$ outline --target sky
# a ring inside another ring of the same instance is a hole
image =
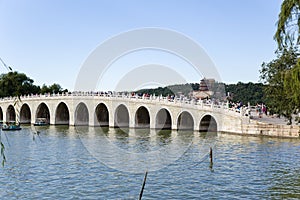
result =
[[[58,83],[64,88],[74,90],[76,81],[82,67],[93,51],[106,41],[113,37],[132,30],[152,27],[175,31],[186,36],[201,46],[214,64],[220,76],[221,81],[226,83],[249,82],[259,82],[259,71],[263,62],[268,62],[275,58],[276,43],[273,39],[282,0],[188,0],[184,1],[166,0],[66,0],[0,0],[0,56],[6,64],[10,66],[16,71],[24,73],[34,80],[37,85]],[[188,82],[199,82],[203,75],[196,72],[190,64],[181,58],[169,52],[150,49],[145,49],[126,54],[115,60],[97,82],[97,90],[114,90],[123,78],[134,69],[144,65],[157,64],[171,68],[183,77]],[[5,73],[5,68],[1,67],[0,72]],[[142,86],[152,86],[146,83]]]

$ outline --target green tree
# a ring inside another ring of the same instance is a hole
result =
[[[300,108],[299,104],[300,100],[300,70],[299,49],[300,35],[299,37],[300,29],[300,0],[283,0],[277,24],[277,29],[274,38],[278,45],[277,58],[270,62],[262,64],[261,74],[261,78],[267,85],[265,90],[268,104],[271,108],[272,111],[288,118],[291,124],[291,114]]]
[[[40,89],[39,87],[33,84],[34,81],[28,77],[23,73],[13,72],[8,72],[10,73],[0,75],[0,97],[10,97],[8,96],[16,97],[21,95],[25,95],[39,93]]]
[[[51,85],[50,84],[49,88],[52,93],[58,93],[63,92],[63,91],[62,87],[58,84],[55,83]]]
[[[277,30],[274,37],[278,44],[279,49],[283,50],[282,49],[288,46],[294,46],[294,43],[299,46],[300,38],[300,34],[299,36],[300,30],[300,1],[298,0],[284,0],[281,6],[281,10],[279,16],[277,24]]]
[[[300,36],[300,0],[284,0],[282,4],[277,27],[277,31],[275,35],[275,38],[278,44],[279,49],[288,48],[294,47],[295,51],[299,52]],[[300,59],[298,53],[298,61],[288,70],[285,73],[284,89],[290,91],[290,95],[296,109],[300,110]]]
[[[276,113],[285,117],[289,120],[289,123],[291,123],[292,115],[295,110],[294,100],[293,100],[290,89],[287,89],[286,78],[287,80],[287,73],[294,67],[297,62],[298,54],[295,48],[290,48],[289,50],[285,49],[281,51],[277,52],[277,58],[268,63],[263,63],[262,68],[260,72],[261,74],[260,79],[266,84],[265,91],[267,103],[268,107],[269,105],[271,113]]]
[[[293,101],[295,109],[296,109],[300,110],[300,71],[300,59],[298,59],[297,63],[289,70],[285,73],[284,88],[286,91],[290,91],[290,95],[291,101]]]
[[[53,84],[49,86],[48,86],[44,84],[43,85],[40,91],[41,94],[50,93],[52,94],[53,93],[69,92],[68,91],[67,89],[63,89],[59,84],[55,83]]]
[[[43,84],[40,91],[41,94],[50,93],[51,92],[49,88],[46,84]]]
[[[256,105],[258,103],[264,103],[265,101],[264,96],[264,92],[263,92],[265,85],[264,85],[261,83],[251,83],[253,82],[245,83],[239,82],[236,84],[226,84],[225,87],[226,94],[230,94],[229,95],[230,100],[234,102],[238,102],[242,101],[245,104],[249,103],[248,102],[252,105]]]

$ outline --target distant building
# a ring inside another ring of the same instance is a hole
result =
[[[204,99],[209,98],[215,93],[212,90],[215,83],[215,80],[213,79],[205,79],[205,78],[200,81],[199,90],[195,91],[192,92],[192,96],[197,99]]]

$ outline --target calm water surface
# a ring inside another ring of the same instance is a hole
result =
[[[144,176],[143,172],[133,173],[125,170],[126,161],[122,161],[117,168],[111,168],[91,154],[85,146],[86,142],[102,141],[106,138],[121,150],[132,152],[164,151],[163,147],[167,147],[176,141],[177,149],[184,149],[184,153],[174,162],[158,170],[149,172],[144,192],[143,199],[273,199],[300,198],[300,139],[285,139],[262,137],[254,137],[220,134],[209,136],[197,133],[179,133],[167,131],[155,132],[148,130],[131,130],[123,132],[117,129],[83,128],[56,126],[36,128],[40,132],[39,136],[34,136],[35,127],[26,126],[22,131],[2,133],[2,139],[6,146],[6,152],[7,162],[4,168],[0,168],[0,199],[137,199]],[[214,163],[211,169],[207,154],[209,150],[207,143],[211,143],[214,150]],[[105,149],[107,157],[120,158],[119,152],[112,149]],[[105,148],[100,142],[97,148]]]

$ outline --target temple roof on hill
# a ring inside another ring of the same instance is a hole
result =
[[[199,91],[209,91],[206,81],[205,77],[204,80],[203,78],[200,82]]]

